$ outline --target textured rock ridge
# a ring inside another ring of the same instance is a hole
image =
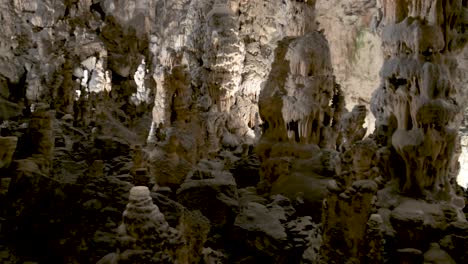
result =
[[[458,133],[466,104],[465,84],[459,81],[464,67],[457,58],[466,45],[466,33],[459,26],[466,24],[463,14],[467,7],[463,1],[382,1],[383,14],[381,34],[383,46],[384,60],[380,74],[382,82],[372,96],[371,109],[376,118],[376,129],[371,137],[344,147],[341,154],[341,172],[328,185],[328,193],[323,206],[323,242],[320,255],[323,263],[364,262],[405,263],[419,263],[439,258],[447,263],[463,261],[452,245],[446,243],[452,239],[453,226],[466,226],[466,218],[461,209],[465,206],[456,182],[458,172],[459,140]],[[460,235],[460,241],[466,241],[466,235]]]
[[[265,124],[264,137],[280,141],[286,140],[303,143],[320,145],[326,136],[324,130],[331,130],[331,125],[338,122],[332,119],[335,106],[331,102],[335,92],[335,86],[326,39],[318,33],[313,32],[299,38],[287,40],[280,44],[277,51],[277,56],[271,73],[260,96],[260,115]],[[323,143],[332,145],[334,143]]]
[[[0,164],[0,168],[7,168],[11,164],[13,156],[14,153],[17,145],[18,138],[16,137],[0,137],[0,145],[2,150],[0,156],[1,163]]]
[[[370,263],[467,263],[468,228],[466,203],[468,192],[456,184],[466,182],[468,72],[467,21],[468,8],[466,0],[151,0],[0,0],[0,201],[0,263]]]
[[[332,63],[337,82],[341,85],[346,101],[347,108],[350,112],[355,105],[362,104],[369,108],[372,95],[372,93],[378,85],[380,80],[379,73],[384,58],[382,52],[382,41],[380,36],[383,26],[383,12],[382,1],[378,0],[338,0],[324,1],[318,0],[316,4],[318,26],[324,33],[329,43]],[[374,116],[369,112],[366,117],[367,134],[373,133],[375,120]]]
[[[259,126],[262,122],[258,113],[258,100],[262,82],[266,79],[274,54],[276,42],[286,36],[300,36],[314,28],[314,23],[309,23],[309,18],[313,18],[313,3],[293,1],[274,1],[262,3],[255,1],[187,1],[179,3],[169,3],[160,11],[162,16],[167,18],[176,15],[182,18],[178,24],[164,19],[160,20],[161,31],[156,33],[153,52],[156,66],[154,77],[159,86],[156,92],[152,129],[153,135],[161,123],[170,124],[167,114],[161,117],[161,113],[170,111],[173,94],[166,92],[164,85],[167,81],[165,72],[170,72],[172,68],[178,65],[186,65],[197,102],[194,106],[200,117],[200,123],[193,125],[205,130],[209,145],[199,150],[208,153],[218,151],[223,143],[218,139],[229,138],[223,142],[243,142],[252,143],[260,131]],[[290,14],[295,14],[295,23],[287,23]],[[152,141],[156,137],[150,135]]]
[[[320,205],[326,191],[325,187],[327,180],[334,176],[339,166],[337,147],[342,138],[340,130],[341,126],[341,116],[344,112],[344,103],[339,85],[335,83],[327,41],[322,34],[317,31],[311,31],[302,36],[283,39],[278,45],[270,74],[260,94],[259,104],[260,114],[263,121],[263,133],[257,146],[257,151],[261,162],[259,190],[263,192],[281,193],[291,199],[295,199],[302,194],[307,206],[314,207]],[[313,216],[318,218],[321,212],[317,211]]]
[[[375,227],[374,234],[370,228],[371,224],[367,225],[374,207],[374,199],[379,186],[379,172],[374,161],[377,148],[375,142],[369,139],[356,142],[350,149],[343,153],[341,172],[336,179],[329,182],[327,188],[329,193],[324,201],[322,217],[323,229],[323,243],[321,249],[321,260],[325,263],[339,263],[349,261],[359,263],[369,256],[370,259],[382,261],[382,248],[381,241],[375,240],[379,238],[372,235],[378,235],[379,226]],[[370,253],[372,249],[376,251]],[[373,245],[374,240],[377,244]]]
[[[387,134],[384,145],[390,144],[400,166],[395,166],[391,173],[393,177],[399,177],[401,188],[404,192],[421,193],[425,191],[446,194],[452,193],[458,171],[456,167],[458,156],[456,147],[459,143],[457,135],[461,122],[466,99],[461,86],[455,81],[457,73],[455,56],[460,50],[459,42],[461,36],[456,25],[463,22],[459,12],[463,4],[458,1],[452,1],[443,5],[425,1],[421,1],[402,7],[393,3],[385,3],[385,13],[386,25],[382,34],[385,55],[387,56],[381,71],[382,83],[375,93],[373,99],[373,112],[377,119],[377,130]],[[399,167],[406,169],[397,171]],[[428,14],[425,10],[431,10]]]

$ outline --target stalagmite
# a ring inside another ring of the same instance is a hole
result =
[[[176,229],[171,228],[157,206],[153,203],[149,189],[145,186],[137,186],[130,189],[129,200],[126,209],[123,214],[123,222],[118,229],[121,253],[117,254],[113,253],[102,259],[99,263],[105,263],[112,258],[119,261],[110,263],[135,263],[139,262],[152,263],[176,263],[176,249],[180,241],[180,235]]]
[[[459,1],[452,1],[443,5],[428,1],[415,1],[419,3],[408,3],[408,7],[401,9],[403,4],[385,3],[387,24],[382,33],[384,51],[389,58],[385,61],[381,72],[383,84],[375,93],[374,98],[381,96],[388,104],[382,107],[382,112],[373,111],[377,118],[377,127],[388,124],[391,117],[396,117],[397,127],[391,138],[392,145],[404,163],[405,170],[400,172],[400,187],[403,191],[413,195],[437,193],[441,195],[449,195],[453,193],[452,179],[448,177],[452,160],[455,156],[455,145],[458,140],[456,130],[460,125],[459,116],[462,108],[466,103],[464,96],[455,96],[458,90],[452,76],[455,76],[453,55],[457,50],[448,51],[450,41],[457,41],[456,28]],[[444,20],[451,20],[451,26],[444,25]],[[396,128],[388,127],[392,131]],[[393,170],[398,170],[396,166]]]
[[[42,0],[0,0],[0,263],[172,263],[176,264],[205,263],[468,263],[467,191],[455,183],[467,184],[468,150],[468,8],[466,0]]]

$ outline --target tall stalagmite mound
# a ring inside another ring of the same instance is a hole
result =
[[[460,140],[458,134],[466,105],[466,85],[463,72],[464,66],[458,58],[465,47],[467,39],[465,30],[467,5],[465,1],[383,1],[382,41],[385,59],[381,71],[381,84],[373,95],[371,109],[376,118],[376,130],[371,137],[355,144],[349,150],[349,166],[343,158],[343,173],[328,185],[329,192],[323,206],[324,242],[321,249],[321,255],[326,263],[342,263],[348,261],[355,263],[410,263],[431,262],[438,258],[441,263],[462,263],[467,257],[457,249],[468,240],[466,233],[467,223],[462,210],[465,204],[460,194],[456,179],[459,169]]]

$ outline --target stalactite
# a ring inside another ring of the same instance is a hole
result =
[[[446,45],[449,41],[447,31],[454,31],[456,28],[447,28],[444,21],[451,19],[454,10],[449,11],[452,4],[457,7],[457,1],[453,1],[442,4],[441,2],[417,1],[417,3],[387,3],[386,8],[388,21],[382,36],[385,49],[390,58],[385,61],[382,70],[382,76],[385,82],[381,89],[386,89],[387,99],[391,103],[385,107],[386,117],[394,115],[398,123],[397,131],[392,136],[392,145],[404,160],[406,168],[406,176],[400,179],[402,189],[407,192],[418,193],[434,191],[452,193],[450,186],[446,186],[448,181],[444,180],[450,167],[440,164],[449,164],[454,154],[453,147],[456,139],[450,127],[456,127],[460,125],[455,117],[460,110],[460,106],[449,94],[454,84],[449,78],[453,75],[448,65],[453,61],[453,55],[445,50]],[[465,99],[459,97],[458,102],[463,103]],[[441,190],[435,183],[444,186]]]

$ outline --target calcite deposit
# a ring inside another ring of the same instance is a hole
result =
[[[399,157],[401,165],[392,169],[405,168],[392,175],[399,176],[401,190],[415,194],[424,192],[453,193],[457,172],[453,160],[458,158],[457,147],[459,140],[457,135],[461,122],[466,99],[463,93],[458,93],[463,87],[456,81],[457,70],[453,55],[460,52],[460,47],[455,44],[461,40],[456,24],[464,22],[458,12],[462,5],[456,1],[440,5],[423,1],[419,4],[409,3],[404,11],[393,3],[386,4],[385,15],[387,24],[382,33],[384,51],[387,57],[381,70],[382,84],[374,94],[374,104],[373,111],[377,118],[377,131],[386,130],[391,139],[391,145]],[[382,102],[389,104],[377,105]],[[449,20],[450,26],[445,25]],[[432,11],[427,13],[423,9]]]
[[[129,202],[123,214],[123,223],[118,229],[121,253],[116,256],[112,255],[108,255],[98,263],[136,263],[140,262],[153,263],[176,263],[175,252],[180,239],[177,230],[171,228],[157,206],[153,202],[148,188],[144,186],[137,186],[130,189]]]
[[[8,167],[11,163],[17,144],[18,138],[14,137],[0,137],[0,143],[2,151],[0,156],[1,158],[0,168]]]
[[[419,263],[430,258],[439,258],[448,263],[455,261],[445,252],[449,247],[439,246],[445,236],[452,232],[445,228],[450,225],[465,225],[466,219],[462,210],[465,205],[456,182],[456,176],[459,171],[458,159],[460,152],[458,132],[466,103],[464,84],[459,82],[459,71],[463,69],[463,65],[458,65],[456,57],[462,52],[466,41],[464,30],[458,26],[466,24],[463,13],[467,5],[459,1],[440,2],[436,1],[421,1],[399,2],[388,1],[383,3],[383,18],[382,41],[385,58],[380,74],[382,82],[373,95],[371,106],[376,119],[376,130],[370,139],[363,140],[369,147],[351,155],[352,164],[351,170],[341,174],[337,181],[329,184],[330,193],[324,201],[324,225],[324,242],[321,253],[327,263],[337,263],[351,259],[357,263],[371,259],[381,262],[396,263]],[[333,246],[335,239],[355,242]],[[333,224],[333,219],[350,219],[344,223]],[[350,150],[359,149],[362,143],[358,142],[351,146]],[[358,206],[359,210],[350,213],[349,206]],[[356,218],[363,217],[357,223],[347,226]],[[382,231],[369,233],[372,226]],[[334,253],[338,246],[340,254]],[[341,216],[332,216],[337,213]]]
[[[468,87],[468,6],[465,0],[66,0],[0,0],[0,263],[354,263],[467,263],[468,233],[467,211],[468,153],[467,105]]]

